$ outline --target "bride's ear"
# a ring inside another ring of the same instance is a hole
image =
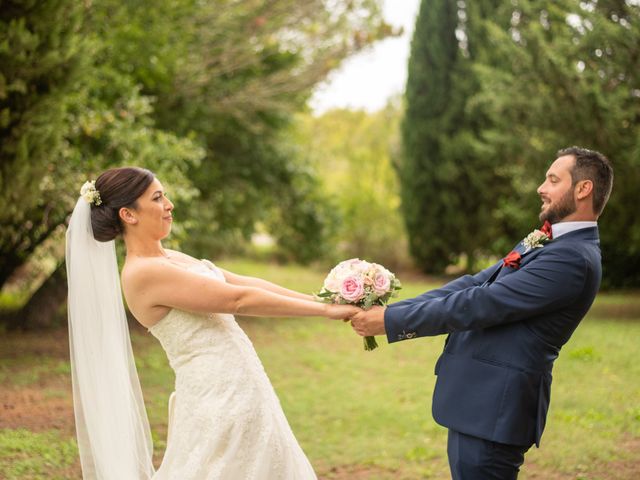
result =
[[[138,223],[138,219],[136,217],[134,213],[131,209],[123,207],[119,210],[118,214],[120,219],[125,223],[130,225],[134,225]]]

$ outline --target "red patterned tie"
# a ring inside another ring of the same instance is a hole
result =
[[[553,238],[552,233],[552,228],[550,222],[547,220],[546,219],[543,225],[540,229],[543,233],[547,235],[549,239],[552,239]]]

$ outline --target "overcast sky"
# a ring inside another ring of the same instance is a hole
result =
[[[319,86],[311,100],[310,104],[315,112],[320,113],[332,108],[339,107],[358,109],[362,108],[372,111],[382,108],[391,95],[404,91],[410,42],[419,6],[421,0],[384,0],[383,12],[386,21],[395,27],[401,26],[405,29],[402,36],[384,40],[375,44],[372,48],[345,61],[340,69],[334,72],[325,83]]]

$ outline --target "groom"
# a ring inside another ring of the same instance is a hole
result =
[[[545,234],[534,232],[517,245],[513,251],[497,264],[472,276],[465,275],[436,290],[385,307],[377,307],[359,313],[351,319],[354,330],[362,336],[386,334],[390,343],[425,336],[448,334],[443,352],[434,368],[437,377],[432,406],[434,420],[448,428],[448,456],[453,480],[516,479],[526,451],[534,444],[539,445],[549,405],[553,364],[560,351],[589,309],[599,288],[601,277],[601,261],[597,221],[610,195],[613,181],[613,171],[607,159],[600,153],[576,147],[560,150],[537,191],[542,201],[540,217]]]

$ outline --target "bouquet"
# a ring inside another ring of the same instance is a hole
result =
[[[341,262],[333,268],[325,279],[323,287],[316,297],[325,303],[352,304],[367,310],[374,305],[384,305],[393,297],[397,295],[397,291],[401,289],[401,284],[394,274],[382,266],[355,258]],[[374,350],[377,346],[376,339],[372,336],[363,338],[365,350]]]

